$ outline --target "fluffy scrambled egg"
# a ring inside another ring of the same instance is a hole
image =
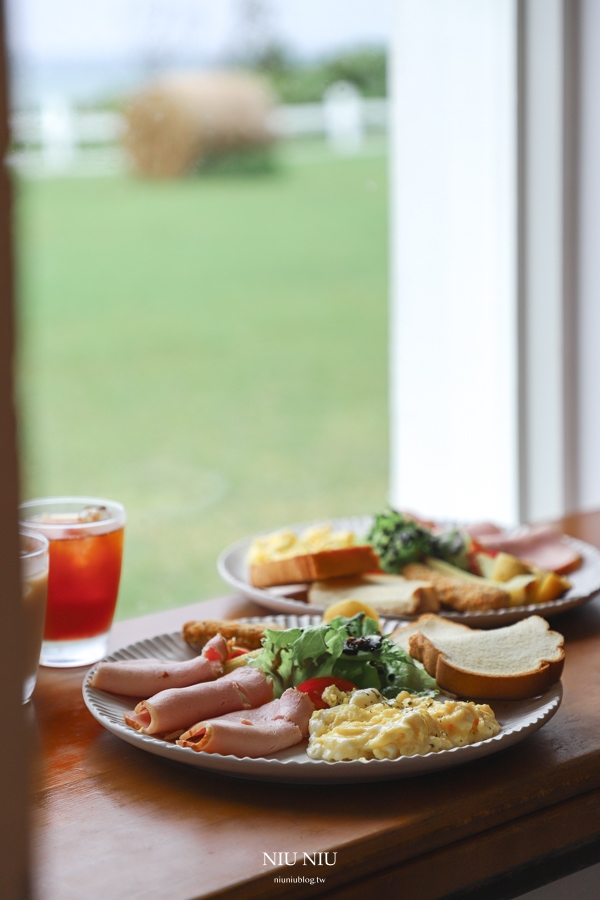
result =
[[[330,550],[342,549],[356,545],[356,539],[353,532],[346,530],[334,531],[329,523],[308,527],[300,536],[290,530],[285,529],[254,540],[249,551],[248,564],[257,564],[287,559],[292,557]]]
[[[490,706],[470,702],[447,700],[441,701],[416,696],[403,691],[393,700],[387,700],[375,689],[359,690],[346,694],[331,686],[324,691],[323,698],[331,708],[314,712],[309,723],[309,742],[307,753],[311,758],[332,761],[366,759],[395,759],[401,756],[423,755],[432,752],[482,741],[499,733],[501,729]]]

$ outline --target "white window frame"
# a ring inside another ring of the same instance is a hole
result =
[[[516,522],[548,519],[600,503],[600,432],[596,386],[600,377],[594,346],[600,335],[600,313],[596,312],[600,278],[593,238],[598,206],[588,203],[580,173],[600,191],[599,136],[593,125],[593,102],[600,79],[590,32],[600,38],[600,17],[590,0],[397,0],[391,79],[392,158],[390,384],[390,502],[431,516]]]

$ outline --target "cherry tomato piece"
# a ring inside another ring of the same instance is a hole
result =
[[[482,575],[481,569],[477,557],[477,552],[473,551],[467,554],[468,563],[471,574],[481,577]]]
[[[357,685],[347,680],[331,676],[323,676],[306,680],[297,687],[297,690],[308,694],[316,709],[324,709],[328,708],[326,703],[322,699],[322,694],[326,687],[333,685],[342,691],[348,692],[357,688]]]

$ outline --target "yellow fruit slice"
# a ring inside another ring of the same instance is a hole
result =
[[[326,609],[323,615],[323,622],[329,622],[334,618],[339,616],[351,618],[359,613],[363,613],[368,617],[376,621],[380,631],[381,631],[380,619],[376,611],[368,604],[355,599],[344,599],[333,604]]]

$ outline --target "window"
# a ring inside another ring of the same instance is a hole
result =
[[[372,511],[384,503],[387,487],[387,196],[385,59],[392,1],[264,2],[104,2],[91,7],[68,0],[30,1],[11,7],[14,148],[10,157],[17,185],[24,495],[93,494],[121,500],[128,509],[125,561],[118,614],[123,617],[226,592],[214,568],[218,552],[237,538],[294,521]],[[276,139],[267,147],[196,155],[195,169],[178,177],[151,178],[137,172],[125,146],[134,98],[147,86],[184,71],[198,73],[239,67],[266,82],[275,100],[267,122]]]

